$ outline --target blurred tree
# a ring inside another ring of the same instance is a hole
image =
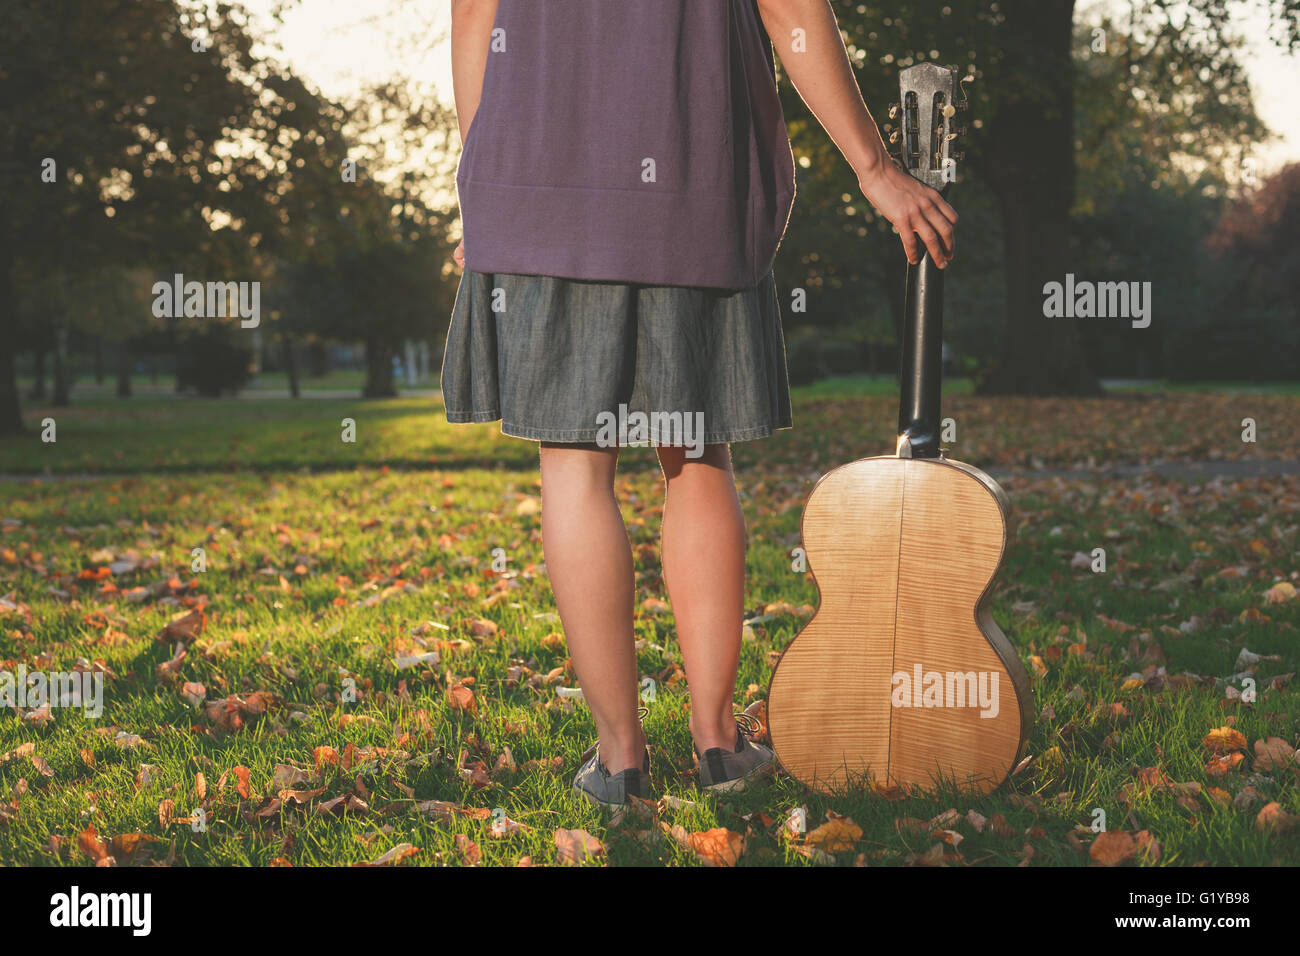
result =
[[[456,286],[449,279],[453,245],[448,235],[454,212],[438,195],[437,187],[455,174],[452,138],[458,136],[453,112],[434,98],[405,83],[390,83],[363,91],[345,107],[349,174],[320,182],[310,194],[319,207],[333,210],[335,215],[316,232],[310,248],[293,262],[283,256],[277,267],[281,281],[272,294],[285,342],[308,332],[344,340],[362,340],[367,355],[362,397],[384,397],[396,394],[392,360],[405,339],[431,337],[445,330]]]
[[[1082,48],[1076,35],[1075,0],[1003,0],[954,4],[948,0],[916,0],[906,5],[864,2],[836,10],[865,99],[882,115],[884,104],[898,99],[898,70],[925,59],[955,65],[978,78],[966,89],[972,100],[967,168],[990,188],[1000,216],[1006,306],[1000,353],[981,375],[982,391],[1026,394],[1096,393],[1100,387],[1087,363],[1076,323],[1043,321],[1043,285],[1073,271],[1072,211],[1091,201],[1116,177],[1128,177],[1134,156],[1162,176],[1180,162],[1225,167],[1239,166],[1240,151],[1262,135],[1238,57],[1232,17],[1248,6],[1269,11],[1277,43],[1300,48],[1300,0],[1184,0],[1129,0],[1123,25],[1106,18]],[[788,83],[783,85],[792,138],[801,161],[800,196],[830,210],[839,196],[839,216],[863,202],[852,174],[827,145]],[[843,228],[823,231],[813,247],[799,233],[789,237],[781,250],[815,275],[825,257],[865,264],[855,273],[866,281],[882,253],[900,261],[897,239]],[[884,283],[892,314],[901,315],[896,284]],[[1103,147],[1092,152],[1082,148],[1081,133]],[[1081,167],[1090,183],[1081,194],[1075,185]],[[1094,73],[1075,64],[1085,59],[1099,67]],[[773,38],[779,56],[786,38]],[[822,176],[829,180],[825,187],[810,184]],[[972,242],[962,244],[959,265]],[[831,246],[843,242],[850,247],[831,252]],[[973,233],[965,221],[958,235]]]
[[[336,173],[343,157],[342,114],[269,58],[253,55],[248,13],[239,5],[191,0],[15,0],[6,6],[6,28],[0,35],[0,94],[7,106],[0,115],[0,181],[6,200],[0,215],[0,435],[23,429],[14,372],[17,283],[143,265],[160,280],[179,272],[200,280],[257,279],[271,249],[279,256],[312,239],[311,199],[294,187],[324,167]],[[78,314],[48,299],[39,318],[51,327],[56,346],[77,326]],[[124,312],[112,316],[114,337],[122,342],[148,330],[150,315]]]
[[[1232,260],[1235,265],[1235,280],[1227,290],[1224,305],[1226,313],[1233,316],[1235,324],[1261,325],[1250,354],[1260,374],[1291,380],[1300,379],[1300,195],[1300,162],[1288,165],[1232,204],[1209,236],[1205,246],[1217,260]]]

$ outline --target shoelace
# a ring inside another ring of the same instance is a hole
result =
[[[744,712],[733,712],[733,717],[741,734],[746,738],[752,739],[762,733],[762,723],[752,715]],[[701,756],[698,748],[692,747],[697,758]]]
[[[745,712],[739,712],[733,714],[736,721],[742,732],[748,736],[753,737],[759,735],[762,730],[762,725],[760,721],[752,715]]]
[[[598,754],[598,742],[589,747],[580,757],[580,761],[585,764],[592,756]],[[649,714],[649,709],[643,706],[639,706],[637,712],[638,719],[641,723]]]

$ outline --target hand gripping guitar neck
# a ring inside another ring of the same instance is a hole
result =
[[[991,617],[986,604],[1015,530],[1007,496],[994,480],[976,468],[946,458],[940,447],[940,412],[943,275],[928,255],[908,270],[898,443],[893,455],[861,459],[830,471],[815,486],[803,513],[802,537],[821,600],[817,612],[786,649],[773,673],[768,696],[768,721],[775,752],[784,769],[809,787],[826,793],[876,784],[926,790],[943,784],[985,793],[1004,781],[1018,760],[1032,725],[1028,679],[1017,654]],[[958,156],[949,149],[959,133],[952,121],[965,105],[955,103],[958,85],[953,71],[927,62],[901,72],[901,101],[890,112],[902,124],[891,136],[909,173],[940,191],[955,181]]]

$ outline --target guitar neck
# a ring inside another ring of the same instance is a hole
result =
[[[918,265],[908,267],[905,306],[905,324],[900,376],[901,386],[898,451],[903,457],[936,458],[940,455],[940,410],[942,375],[943,303],[944,276],[927,252]]]
[[[942,377],[943,308],[943,273],[926,251],[918,265],[908,267],[905,306],[905,322],[901,354],[901,399],[897,453],[901,457],[940,458],[940,404]],[[901,165],[912,177],[944,194],[949,184],[956,181],[956,163],[963,155],[951,152],[951,143],[965,131],[953,124],[954,117],[968,108],[964,100],[959,101],[956,70],[925,61],[905,69],[900,73],[900,101],[891,107],[890,117],[899,121],[899,127],[891,131],[890,141],[899,144]]]

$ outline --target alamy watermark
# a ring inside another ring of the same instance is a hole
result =
[[[185,281],[183,274],[177,272],[171,282],[161,281],[154,284],[151,290],[155,297],[152,310],[154,316],[160,318],[177,318],[181,317],[212,318],[240,317],[242,328],[257,328],[260,324],[260,281],[200,282],[196,280]]]
[[[151,931],[151,894],[147,892],[83,892],[74,884],[67,893],[56,893],[50,897],[51,912],[49,919],[51,926],[59,928],[98,927],[129,927],[135,936],[148,936]]]
[[[1132,328],[1146,328],[1151,325],[1152,282],[1095,282],[1078,279],[1070,272],[1063,283],[1054,281],[1043,286],[1044,302],[1043,315],[1049,318],[1130,318]]]
[[[86,718],[98,718],[103,712],[104,673],[87,671],[57,672],[28,672],[25,665],[20,664],[16,672],[0,671],[0,706],[10,708],[39,709],[47,704],[51,707],[81,707]]]
[[[950,672],[924,671],[922,665],[917,662],[911,673],[904,671],[895,672],[891,679],[891,702],[894,707],[950,708],[979,707],[981,718],[995,718],[999,712],[999,672]]]
[[[686,458],[700,458],[704,452],[704,415],[703,411],[689,412],[675,411],[629,412],[626,404],[619,404],[617,411],[601,411],[596,417],[598,432],[595,442],[599,447],[644,446],[651,444],[652,435],[657,446],[686,447]]]

